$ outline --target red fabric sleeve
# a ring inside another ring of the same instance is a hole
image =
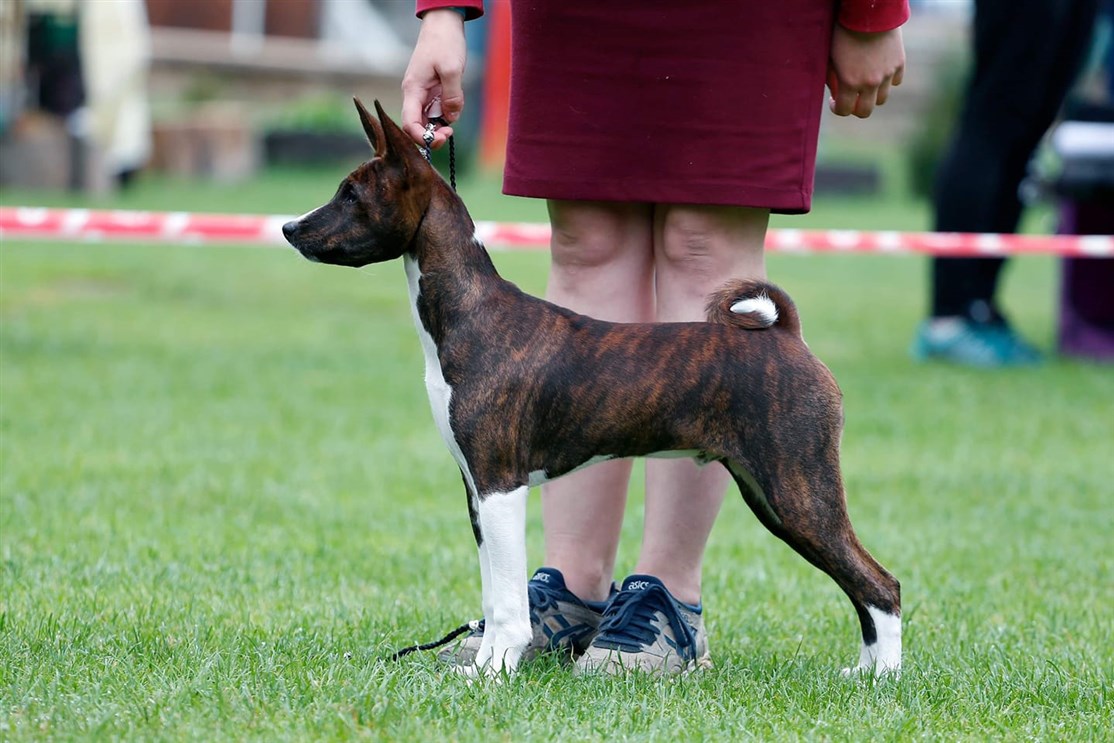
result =
[[[417,0],[416,5],[416,14],[419,18],[426,12],[430,10],[444,8],[460,8],[465,10],[465,20],[472,20],[481,17],[484,13],[483,0]]]
[[[838,20],[839,24],[853,31],[869,33],[887,31],[899,27],[908,20],[910,13],[909,0],[842,0],[839,7]]]

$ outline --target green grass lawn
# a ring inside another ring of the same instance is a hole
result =
[[[1112,440],[1114,375],[1109,367],[1055,360],[1037,369],[991,373],[912,364],[905,351],[923,308],[925,260],[916,257],[772,256],[769,273],[797,299],[810,345],[833,369],[845,392],[844,468],[852,517],[863,542],[903,583],[906,656],[900,681],[843,680],[837,670],[858,658],[857,620],[838,588],[761,528],[737,495],[729,497],[708,546],[704,595],[715,670],[675,680],[580,678],[554,662],[535,663],[504,683],[466,683],[423,655],[391,663],[383,658],[396,647],[435,638],[479,612],[479,577],[459,474],[431,422],[400,264],[352,270],[310,264],[285,250],[6,242],[0,248],[0,736],[4,740],[90,738],[229,740],[721,740],[748,739],[1109,740],[1114,719]],[[332,175],[273,174],[250,189],[158,183],[114,207],[303,212],[328,197],[344,169]],[[1046,349],[1052,346],[1056,266],[1050,259],[1026,258],[1010,266],[1004,301],[1022,330]],[[804,221],[809,226],[922,228],[924,210],[907,204],[827,201]],[[542,291],[545,255],[498,253],[499,270],[531,292]],[[541,219],[536,202],[509,205],[468,183],[477,218]],[[641,493],[634,484],[618,570],[634,565],[641,523]],[[541,559],[540,508],[532,501],[529,528],[531,564]],[[28,203],[23,194],[6,193],[3,203]]]

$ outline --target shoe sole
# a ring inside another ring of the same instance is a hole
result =
[[[715,667],[708,652],[699,658],[689,661],[677,670],[670,670],[659,667],[657,668],[625,667],[620,657],[616,663],[609,658],[600,664],[591,666],[577,662],[574,671],[577,675],[595,675],[618,676],[639,673],[657,677],[674,676],[684,676],[703,671],[711,670]]]

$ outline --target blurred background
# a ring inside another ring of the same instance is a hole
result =
[[[1016,326],[1047,354],[1049,364],[1009,374],[913,362],[908,343],[927,310],[930,257],[909,251],[770,253],[769,276],[790,292],[805,318],[808,343],[841,382],[847,413],[842,457],[853,518],[866,543],[903,581],[911,662],[900,687],[848,686],[828,670],[844,666],[855,619],[834,586],[764,531],[745,508],[725,505],[709,547],[705,581],[720,673],[678,684],[564,685],[545,667],[523,683],[465,686],[425,662],[390,665],[378,658],[478,615],[479,593],[459,474],[430,419],[406,286],[399,265],[347,269],[309,264],[290,248],[206,247],[134,238],[22,237],[0,226],[0,739],[393,740],[527,740],[557,729],[567,739],[623,738],[668,740],[750,737],[869,738],[1109,740],[1114,509],[1111,505],[1114,375],[1089,346],[1065,347],[1067,321],[1101,331],[1102,349],[1114,349],[1114,278],[1073,295],[1060,277],[1067,261],[1048,253],[1012,259],[1002,300]],[[369,151],[351,103],[353,94],[399,112],[401,79],[418,29],[413,0],[0,0],[0,214],[43,216],[54,205],[84,219],[97,210],[255,214],[301,214],[323,203]],[[966,0],[922,0],[903,30],[908,59],[904,84],[866,121],[823,114],[813,211],[771,220],[775,228],[920,231],[932,228],[931,183],[952,134],[969,69],[972,4]],[[485,18],[468,22],[467,116],[456,125],[460,191],[476,220],[546,222],[545,202],[500,195],[508,68],[506,3],[488,0]],[[1090,209],[1098,232],[1114,223],[1114,135],[1085,126],[1074,150],[1056,147],[1058,124],[1032,160],[1023,232],[1062,232],[1072,206]],[[1101,16],[1071,110],[1110,116],[1110,26]],[[494,252],[500,273],[534,294],[544,291],[548,257],[541,251]],[[642,519],[626,519],[619,564],[634,564]],[[531,565],[542,556],[540,507],[530,510]],[[1090,278],[1114,263],[1108,256],[1074,264]],[[639,469],[628,508],[642,508]]]
[[[418,27],[412,0],[118,0],[111,2],[66,0],[5,0],[0,6],[0,187],[102,194],[130,186],[139,174],[222,183],[245,183],[276,167],[315,167],[352,162],[367,152],[349,102],[351,95],[381,99],[389,112],[400,109],[399,85]],[[905,81],[890,103],[866,122],[824,115],[816,193],[916,201],[929,193],[935,160],[946,143],[958,107],[968,63],[971,8],[970,0],[919,0],[904,33],[909,61]],[[466,117],[456,129],[462,170],[497,188],[505,131],[509,14],[502,2],[491,2],[486,17],[467,24],[470,48]],[[1081,86],[1081,96],[1101,97],[1106,83],[1096,61]]]
[[[271,214],[300,214],[324,201],[352,166],[367,156],[367,145],[351,106],[351,96],[381,100],[389,113],[401,110],[400,82],[420,24],[409,0],[2,0],[0,16],[0,205],[85,207]],[[937,165],[951,138],[970,71],[972,0],[912,0],[912,17],[903,30],[908,60],[904,83],[868,121],[823,114],[813,213],[800,217],[774,216],[773,227],[917,231],[932,229],[932,191]],[[546,222],[545,202],[500,195],[510,62],[508,2],[492,0],[483,19],[467,22],[466,114],[456,127],[460,190],[475,219]],[[1093,184],[1104,183],[1097,231],[1109,233],[1114,167],[1114,129],[1107,128],[1094,156],[1068,158],[1050,135],[1036,153],[1021,192],[1026,205],[1022,232],[1054,233],[1063,229],[1065,200],[1092,199]],[[1103,0],[1088,59],[1067,108],[1111,121],[1111,0]],[[1092,191],[1068,193],[1062,186],[1066,174]],[[442,153],[434,162],[444,170],[448,160]]]

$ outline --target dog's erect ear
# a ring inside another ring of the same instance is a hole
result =
[[[380,129],[384,133],[387,143],[386,149],[388,154],[388,159],[393,158],[404,163],[425,164],[425,160],[414,142],[385,112],[379,101],[375,99],[374,103],[381,125]]]
[[[375,156],[382,157],[385,155],[387,148],[386,138],[382,127],[379,122],[370,114],[359,99],[354,96],[353,100],[358,111],[363,128],[368,139],[375,152]],[[376,108],[380,110],[380,115],[382,115],[378,102],[379,101],[375,101]]]

